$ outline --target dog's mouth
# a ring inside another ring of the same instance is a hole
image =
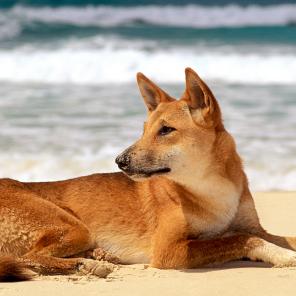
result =
[[[126,170],[125,173],[129,176],[133,178],[146,178],[157,175],[163,175],[168,173],[172,170],[170,168],[166,167],[162,168],[153,169],[145,170],[141,170],[143,169],[137,170],[131,170],[133,171]]]

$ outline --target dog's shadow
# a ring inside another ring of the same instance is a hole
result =
[[[246,260],[240,260],[238,261],[234,261],[222,264],[212,265],[207,265],[207,266],[203,268],[193,269],[187,269],[181,270],[181,272],[190,273],[203,273],[216,271],[223,270],[233,269],[250,268],[269,268],[273,266],[274,265],[263,262],[257,262]]]

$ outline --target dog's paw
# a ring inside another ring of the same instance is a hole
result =
[[[286,250],[281,254],[277,254],[277,255],[275,258],[275,263],[273,267],[276,268],[292,267],[296,267],[296,252],[289,250],[284,249]]]
[[[92,251],[92,258],[96,260],[103,260],[114,264],[118,264],[120,263],[120,259],[117,257],[108,252],[107,252],[101,248],[97,248]]]
[[[296,267],[296,252],[276,245],[265,241],[264,241],[259,245],[249,251],[248,257],[252,260],[256,261],[259,260],[267,263],[271,263],[274,267]]]
[[[292,267],[296,267],[296,258],[294,258],[296,257],[292,258],[288,260],[283,260],[283,261],[278,263],[274,265],[273,264],[273,268],[279,268]]]
[[[105,278],[114,270],[115,266],[111,263],[109,263],[105,261],[98,261],[90,259],[82,259],[78,267],[78,270],[79,274],[84,275],[93,275],[97,276],[101,278]]]
[[[294,261],[289,261],[291,262],[287,262],[273,265],[272,267],[275,268],[285,268],[292,267],[296,267],[296,262]]]

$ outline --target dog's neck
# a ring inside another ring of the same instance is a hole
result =
[[[219,175],[214,174],[210,174],[205,176],[201,178],[194,175],[188,176],[186,178],[178,180],[178,183],[195,196],[206,198],[220,198],[229,196],[230,197],[234,195],[240,196],[242,190],[241,186],[237,186],[232,182],[228,179]]]
[[[238,206],[240,197],[242,193],[242,184],[236,184],[228,178],[219,173],[219,171],[212,168],[205,167],[194,168],[194,166],[191,166],[192,169],[187,171],[183,176],[177,176],[174,181],[181,186],[188,192],[189,192],[193,199],[197,200],[206,205],[221,208],[221,210],[228,210],[235,212]]]

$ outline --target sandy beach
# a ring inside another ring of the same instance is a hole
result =
[[[249,295],[296,295],[296,268],[269,268],[264,263],[242,262],[233,262],[214,268],[208,268],[182,271],[170,270],[159,270],[142,265],[121,266],[104,280],[93,277],[65,276],[41,277],[29,282],[11,283],[0,283],[0,295],[6,296],[69,295],[73,296],[80,295],[144,295],[200,295],[226,295],[230,296]],[[255,194],[255,201],[263,226],[272,233],[284,235],[296,235],[296,220],[295,216],[296,204],[296,192],[270,192]]]

